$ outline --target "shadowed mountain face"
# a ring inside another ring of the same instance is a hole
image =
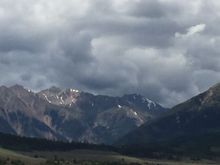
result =
[[[174,147],[179,149],[184,148],[192,148],[193,145],[196,150],[200,150],[202,146],[206,145],[207,149],[210,149],[216,145],[220,146],[219,139],[217,142],[215,137],[219,137],[220,133],[220,84],[219,84],[212,87],[207,91],[181,104],[176,106],[169,111],[161,117],[157,119],[143,125],[136,130],[131,132],[117,142],[117,144],[125,145],[138,146],[149,146],[155,144],[152,146],[161,146],[166,145],[170,147]]]
[[[31,137],[38,137],[50,139],[55,139],[71,141],[71,140],[78,141],[84,141],[92,143],[106,143],[110,144],[130,131],[135,129],[151,119],[158,117],[165,112],[165,109],[158,104],[142,96],[134,94],[128,95],[121,97],[113,97],[97,95],[93,95],[89,93],[85,93],[74,89],[62,89],[55,87],[50,88],[37,93],[24,89],[22,86],[16,85],[8,88],[4,86],[0,87],[0,132]]]

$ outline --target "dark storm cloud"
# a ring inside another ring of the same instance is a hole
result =
[[[220,3],[216,0],[207,1],[197,0],[188,3],[172,0],[105,0],[70,0],[64,2],[60,0],[35,1],[29,0],[14,1],[10,0],[1,0],[0,5],[0,83],[5,85],[20,84],[33,89],[38,90],[54,85],[65,87],[71,87],[100,94],[121,95],[125,93],[140,93],[165,105],[170,106],[182,101],[206,89],[211,85],[220,81],[220,69],[219,65],[220,59],[219,15]]]
[[[143,17],[147,18],[154,19],[165,17],[167,17],[167,15],[172,14],[178,15],[179,13],[179,9],[178,11],[179,5],[175,3],[170,3],[165,1],[153,0],[149,0],[147,1],[132,1],[132,2],[128,4],[127,13],[128,13],[134,16],[139,17]]]

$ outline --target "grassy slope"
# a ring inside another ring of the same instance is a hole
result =
[[[29,154],[31,156],[36,155],[40,156],[46,159],[54,159],[55,156],[59,159],[71,160],[76,159],[74,160],[88,161],[113,162],[121,162],[122,160],[127,163],[129,164],[132,163],[138,163],[142,165],[147,165],[145,164],[154,165],[207,165],[211,164],[213,165],[217,165],[220,163],[217,163],[209,161],[198,161],[200,162],[184,161],[178,162],[176,161],[162,160],[144,159],[132,157],[124,156],[114,152],[90,151],[92,150],[74,150],[76,151],[66,152],[40,152],[26,153]]]
[[[10,158],[10,160],[20,160],[26,164],[24,165],[40,165],[44,164],[46,159],[54,159],[55,156],[60,159],[70,160],[77,159],[75,160],[85,161],[89,161],[110,162],[123,162],[121,161],[128,163],[128,164],[133,163],[138,163],[142,165],[147,165],[145,164],[154,165],[207,165],[209,164],[216,165],[219,163],[208,162],[202,161],[204,162],[189,162],[185,161],[183,162],[179,162],[163,160],[157,160],[143,159],[125,156],[119,154],[114,152],[93,151],[89,150],[77,150],[69,152],[41,152],[21,153],[17,153],[9,150],[3,149],[0,148],[0,159],[5,159]],[[44,158],[33,158],[34,154],[42,157]]]
[[[31,156],[28,156],[21,154],[5,149],[0,148],[0,159],[7,159],[9,158],[11,160],[20,160],[26,164],[31,165],[29,164],[34,165],[40,165],[40,164],[45,162],[45,159],[40,158],[40,159],[29,157]]]

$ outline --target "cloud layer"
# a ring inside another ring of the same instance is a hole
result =
[[[33,89],[38,90],[54,85],[65,87],[71,87],[100,94],[121,95],[125,93],[140,93],[166,106],[172,106],[206,89],[211,85],[220,81],[220,28],[220,3],[216,0],[196,0],[190,2],[171,0],[106,0],[70,0],[66,1],[58,0],[18,0],[0,0],[0,7],[0,84],[9,85],[17,83]]]

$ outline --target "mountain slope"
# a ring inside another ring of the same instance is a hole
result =
[[[61,90],[57,88],[53,87],[51,89],[44,90],[39,93],[40,97],[41,97],[50,103],[55,104],[61,107],[68,109],[67,114],[64,120],[60,121],[60,123],[53,123],[57,125],[57,130],[62,131],[70,140],[73,136],[75,138],[74,140],[90,142],[91,143],[107,143],[109,144],[130,131],[138,127],[149,120],[158,116],[165,112],[165,109],[158,104],[142,96],[134,94],[128,95],[121,97],[113,97],[101,95],[94,95],[89,93],[81,92],[77,90],[73,89],[67,89]],[[59,116],[62,114],[49,114],[57,118],[61,119]]]
[[[45,138],[49,138],[53,139],[57,136],[55,132],[44,122],[44,110],[45,112],[47,106],[47,102],[44,101],[35,95],[35,94],[28,91],[23,88],[23,87],[17,85],[10,88],[4,87],[0,87],[0,95],[1,93],[0,102],[0,110],[1,108],[0,115],[0,122],[3,122],[2,128],[0,131],[6,133],[10,133],[19,135],[23,135],[33,137],[37,137],[44,136]]]
[[[8,88],[4,86],[0,87],[0,132],[8,133],[18,135],[32,137],[37,137],[69,141],[84,141],[92,143],[110,143],[146,122],[161,115],[166,110],[158,104],[142,96],[134,94],[121,97],[112,97],[92,94],[83,92],[73,89],[62,89],[55,87],[50,88],[37,93],[27,90],[23,86],[16,85]]]
[[[161,117],[149,123],[145,124],[136,130],[130,133],[123,138],[122,138],[116,143],[121,145],[140,146],[148,148],[164,148],[169,149],[173,147],[172,149],[177,150],[184,147],[188,149],[189,152],[192,148],[198,151],[204,146],[209,152],[213,147],[220,147],[220,143],[216,139],[220,134],[220,84],[217,84],[205,92],[181,104],[176,106],[169,111]]]

